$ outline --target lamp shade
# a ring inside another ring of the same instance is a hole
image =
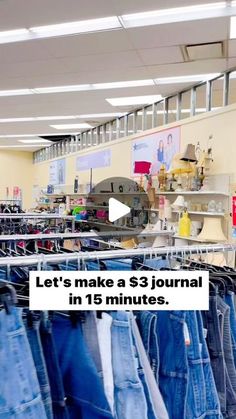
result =
[[[185,207],[185,201],[184,196],[180,195],[179,195],[176,199],[172,205],[172,208],[177,210],[182,209]]]
[[[228,241],[224,234],[222,229],[221,218],[219,217],[204,217],[204,221],[203,226],[201,233],[197,236],[197,238],[203,241],[216,242]]]
[[[192,144],[188,144],[181,160],[188,162],[197,162],[197,160],[195,152],[195,146]]]
[[[174,174],[175,175],[179,175],[193,172],[193,168],[191,164],[187,161],[182,160],[183,154],[175,154],[172,160],[171,166],[170,169],[170,173]]]

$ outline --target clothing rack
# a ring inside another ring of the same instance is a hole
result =
[[[42,254],[30,256],[8,257],[0,258],[0,266],[29,266],[38,265],[39,269],[40,269],[41,264],[52,263],[59,263],[64,261],[68,262],[73,261],[81,261],[124,258],[142,256],[148,256],[151,258],[163,255],[174,257],[180,255],[184,256],[188,255],[215,252],[230,252],[236,250],[236,244],[218,244],[214,245],[179,246],[178,247],[172,246],[168,246],[157,248],[147,248],[110,250],[108,251],[78,252],[67,254],[44,255]]]
[[[0,242],[13,241],[19,241],[42,240],[55,240],[76,239],[85,239],[103,237],[103,238],[127,236],[137,236],[148,237],[155,236],[153,237],[160,236],[166,236],[171,237],[174,233],[163,230],[159,231],[135,231],[135,230],[131,232],[127,231],[116,231],[98,232],[100,233],[94,232],[64,233],[32,234],[4,235],[0,235]]]
[[[9,213],[11,214],[0,213],[0,220],[3,219],[25,218],[28,219],[28,218],[33,219],[54,219],[73,220],[71,221],[75,220],[75,217],[73,216],[55,214],[35,213]]]

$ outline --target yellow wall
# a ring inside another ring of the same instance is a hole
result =
[[[193,118],[186,119],[177,123],[170,124],[169,127],[181,125],[181,150],[184,150],[186,144],[191,143],[195,144],[199,141],[202,149],[206,148],[209,135],[214,136],[212,141],[214,162],[212,168],[212,173],[234,173],[236,178],[236,109],[236,105],[231,105],[219,111],[203,114]],[[97,169],[93,169],[93,182],[95,183],[112,176],[121,176],[130,177],[131,171],[131,141],[144,134],[131,136],[121,140],[103,144],[82,152],[65,157],[67,161],[66,168],[66,185],[72,186],[76,175],[79,175],[79,184],[85,184],[89,182],[89,171],[76,172],[76,157],[79,155],[86,155],[97,150],[108,148],[112,149],[112,163],[110,167]],[[34,164],[34,183],[44,187],[48,184],[49,178],[49,162]],[[158,129],[145,131],[147,134],[158,131]]]
[[[16,152],[12,151],[0,150],[0,200],[6,198],[6,187],[9,187],[10,199],[12,198],[13,191],[13,187],[16,186],[20,187],[22,189],[23,199],[23,208],[30,208],[32,204],[33,171],[37,168],[32,164],[32,153],[28,152]]]

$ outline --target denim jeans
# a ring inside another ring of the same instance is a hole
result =
[[[219,313],[217,310],[217,296],[209,296],[209,310],[202,312],[203,325],[207,332],[207,336],[206,340],[209,352],[214,379],[220,403],[222,413],[225,418],[226,412],[226,375],[224,358],[223,349],[223,343],[221,337],[220,325],[218,315],[219,317]]]
[[[223,348],[224,360],[226,379],[226,405],[227,415],[230,419],[236,417],[236,373],[234,363],[232,348],[231,336],[230,329],[230,310],[221,297],[217,296],[217,306],[219,318],[220,329],[221,335],[221,339],[223,343]]]
[[[5,310],[0,310],[0,419],[47,419],[44,406],[42,400],[36,372],[30,348],[22,318],[22,309],[14,307],[11,314],[6,314]]]
[[[97,370],[100,376],[102,377],[102,363],[99,348],[98,336],[98,332],[96,322],[96,315],[94,311],[88,311],[86,314],[84,321],[81,323],[83,335],[87,346],[93,360],[95,364]]]
[[[130,271],[131,269],[132,263],[132,259],[120,259],[115,260],[105,260],[105,263],[107,270],[114,270],[119,271],[123,270],[126,271]]]
[[[147,419],[147,405],[144,390],[138,374],[137,366],[133,343],[131,325],[131,313],[120,311],[110,313],[113,317],[112,332],[112,348],[113,370],[115,392],[114,393],[116,414],[118,419]]]
[[[99,377],[94,363],[84,340],[80,322],[76,324],[72,324],[70,318],[61,314],[55,314],[52,322],[53,328],[53,334],[55,341],[56,349],[58,356],[67,402],[67,406],[70,419],[76,419],[80,418],[87,419],[96,419],[113,418],[105,394],[101,378]]]
[[[25,310],[23,313],[23,317],[26,330],[35,366],[40,387],[41,394],[45,409],[46,413],[48,419],[53,419],[52,404],[51,395],[48,376],[42,347],[39,333],[40,321],[41,317],[40,313],[29,312]]]
[[[200,351],[202,361],[204,377],[205,381],[206,393],[206,415],[205,415],[207,419],[222,419],[222,415],[220,409],[220,402],[218,396],[211,365],[210,360],[209,354],[204,333],[203,325],[201,313],[198,310],[196,313],[198,328],[199,337]]]
[[[158,270],[168,268],[170,267],[169,261],[165,259],[159,258],[156,258],[152,259],[148,259],[145,261],[144,262],[145,265],[154,269]]]
[[[156,381],[148,359],[142,340],[135,318],[132,315],[132,332],[140,364],[139,372],[139,376],[143,386],[146,398],[148,410],[148,419],[169,419],[167,411],[162,397]]]
[[[163,397],[170,419],[182,419],[186,418],[186,404],[188,380],[188,367],[184,334],[185,311],[161,311],[157,313],[157,331],[160,355],[159,382],[159,387]]]
[[[52,325],[47,312],[43,312],[42,316],[43,315],[40,326],[40,334],[43,351],[47,368],[51,392],[52,403],[53,411],[53,419],[69,419],[69,415],[65,401],[65,395],[58,357],[56,351],[55,345],[54,338],[52,334]]]
[[[157,333],[157,316],[153,312],[145,311],[139,311],[136,319],[142,339],[149,361],[151,367],[154,375],[158,383],[159,377],[159,351]]]
[[[235,368],[236,366],[236,313],[234,301],[234,295],[236,295],[232,292],[228,291],[228,292],[225,297],[225,302],[230,308],[230,321],[231,335],[232,347],[234,359]]]

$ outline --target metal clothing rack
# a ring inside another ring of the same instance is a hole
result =
[[[104,238],[127,236],[128,237],[134,236],[139,237],[155,237],[164,236],[171,237],[174,233],[163,230],[161,231],[137,231],[133,230],[132,232],[128,231],[116,231],[98,232],[100,233],[94,232],[81,232],[75,233],[71,232],[67,233],[53,233],[43,234],[45,233],[35,234],[0,235],[0,242],[15,241],[22,241],[43,240],[64,240],[69,239],[73,240],[78,239],[86,239],[103,237]]]
[[[151,258],[163,255],[174,257],[173,256],[181,255],[184,257],[187,255],[215,252],[230,252],[236,250],[236,244],[218,244],[214,245],[209,245],[177,246],[168,246],[157,248],[149,248],[127,249],[92,252],[77,252],[69,254],[41,255],[43,254],[30,256],[8,257],[0,258],[0,266],[30,266],[37,265],[39,270],[41,266],[44,266],[48,263],[59,263],[64,261],[68,262],[73,261],[81,261],[124,258],[128,258],[138,256],[147,256]]]

